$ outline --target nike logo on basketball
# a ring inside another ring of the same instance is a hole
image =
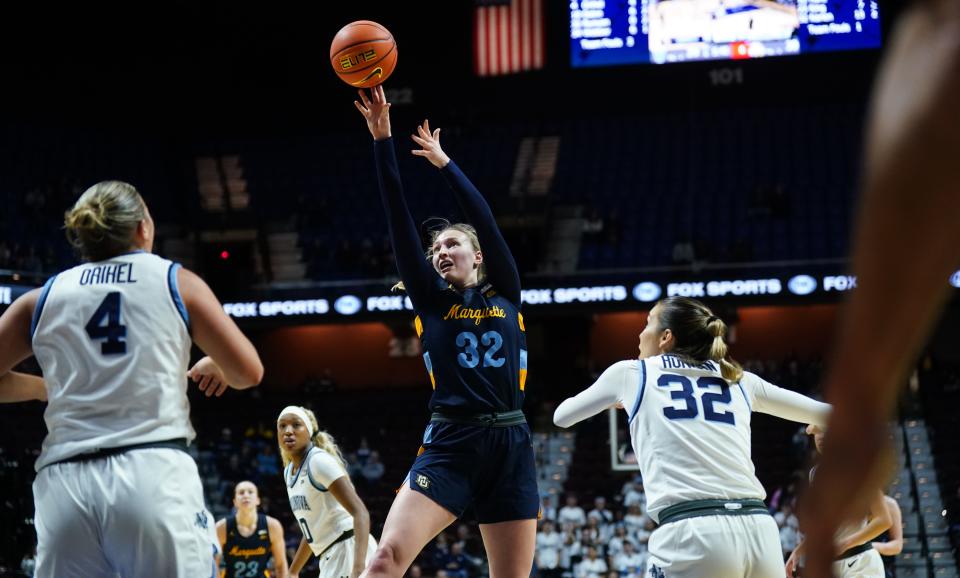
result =
[[[381,67],[376,67],[373,71],[361,80],[357,82],[351,84],[358,85],[363,84],[375,76],[380,77],[383,71]]]

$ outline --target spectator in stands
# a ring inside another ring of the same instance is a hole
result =
[[[571,493],[566,496],[566,505],[560,509],[557,516],[557,520],[561,527],[567,528],[567,524],[571,524],[575,527],[579,527],[586,524],[586,515],[583,509],[578,504],[577,496]]]
[[[547,495],[542,498],[542,507],[541,505],[542,518],[545,520],[557,521],[558,513],[556,506],[553,505],[553,498],[551,495]]]
[[[587,524],[580,529],[580,539],[584,546],[601,546],[606,543],[607,533],[604,527],[601,526],[597,518],[587,518]]]
[[[642,482],[633,480],[624,485],[622,504],[626,507],[637,505],[642,509],[645,503],[645,496]]]
[[[642,578],[645,571],[647,560],[647,555],[645,551],[641,552],[629,541],[623,541],[623,550],[613,556],[613,568],[620,574],[621,578]]]
[[[5,240],[0,240],[0,268],[11,268],[12,252]]]
[[[26,576],[31,578],[34,576],[36,567],[36,546],[34,546],[30,552],[25,556],[21,562],[20,567],[21,572]]]
[[[541,576],[545,578],[560,578],[562,571],[560,563],[560,553],[563,546],[563,538],[560,533],[556,531],[555,525],[552,521],[546,520],[543,524],[541,531],[537,534],[536,551],[536,565],[539,570]]]
[[[482,540],[471,529],[469,525],[462,523],[458,525],[456,533],[456,540],[462,547],[464,553],[476,563],[478,559],[482,560],[484,556],[484,552]]]
[[[561,566],[564,571],[564,575],[573,571],[579,563],[583,555],[583,545],[581,544],[578,531],[572,527],[564,529],[563,540],[563,546],[561,550]]]
[[[583,241],[598,242],[602,239],[604,228],[604,221],[596,207],[592,207],[588,215],[583,221],[582,227]]]
[[[256,463],[256,467],[260,480],[269,479],[275,476],[279,475],[280,471],[278,458],[274,452],[271,446],[264,445],[261,451],[257,456]]]
[[[357,457],[358,462],[361,465],[365,465],[372,452],[371,448],[369,447],[369,443],[366,437],[361,437],[360,443],[355,453]]]
[[[606,499],[602,496],[597,496],[594,500],[594,507],[587,515],[588,519],[593,518],[597,519],[602,524],[611,524],[614,520],[613,514],[606,506]]]
[[[615,526],[614,534],[607,543],[607,554],[610,556],[614,556],[622,552],[624,548],[624,544],[635,541],[628,533],[626,526],[622,525]]]
[[[455,542],[450,545],[449,550],[443,560],[442,567],[451,578],[469,578],[472,564],[469,558],[464,554],[462,544]]]
[[[361,474],[369,485],[375,485],[381,479],[384,474],[384,464],[380,461],[379,452],[372,450],[366,462],[362,467]]]
[[[672,252],[672,259],[674,264],[691,264],[695,259],[694,247],[691,241],[686,237],[681,237],[674,245]]]
[[[627,513],[624,519],[624,523],[630,531],[635,532],[640,529],[646,524],[647,518],[642,512],[639,504],[634,504],[628,507]]]
[[[635,533],[636,539],[641,548],[645,550],[647,547],[653,532],[656,528],[656,524],[654,523],[653,519],[649,517],[645,517],[645,524]]]
[[[592,546],[587,548],[587,552],[586,556],[577,566],[574,573],[574,578],[605,578],[608,568],[606,561],[602,558],[598,556],[598,552],[597,548]]]
[[[432,543],[428,548],[426,552],[426,558],[433,568],[443,568],[446,560],[450,552],[450,548],[447,536],[445,532],[441,532],[436,537]]]
[[[791,514],[780,528],[780,539],[784,557],[787,560],[799,544],[800,539],[799,522],[795,515]]]

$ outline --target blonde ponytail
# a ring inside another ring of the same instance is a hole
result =
[[[729,347],[725,340],[727,325],[700,301],[684,297],[669,297],[658,302],[660,323],[662,329],[670,329],[675,339],[675,344],[670,353],[699,364],[711,360],[719,364],[723,379],[730,383],[736,383],[742,378],[743,368],[729,356]]]
[[[725,336],[727,331],[727,326],[720,318],[712,316],[708,319],[707,330],[713,338],[709,351],[709,358],[719,363],[722,377],[728,382],[733,383],[740,381],[743,374],[743,369],[739,364],[729,356],[729,347],[725,340]]]
[[[345,460],[343,457],[341,452],[332,435],[326,431],[320,430],[314,434],[313,441],[313,445],[324,451],[334,457],[345,470],[347,466]]]

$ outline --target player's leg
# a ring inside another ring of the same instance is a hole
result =
[[[35,505],[35,525],[38,537],[37,562],[35,576],[39,578],[52,578],[64,576],[108,577],[116,574],[105,557],[99,541],[100,531],[97,520],[98,496],[82,491],[88,484],[81,478],[89,463],[69,463],[48,466],[38,473],[33,485]]]
[[[108,463],[95,482],[111,506],[106,515],[104,541],[106,554],[123,577],[145,577],[165,576],[185,578],[215,575],[215,535],[213,531],[215,521],[204,505],[202,486],[195,462],[187,453],[173,449],[146,449],[132,451],[102,460]]]
[[[484,524],[480,524],[481,535],[489,562],[490,578],[526,578],[530,576],[532,570],[536,543],[536,519],[527,519]]]
[[[499,468],[489,468],[496,473],[482,480],[483,490],[476,498],[476,507],[482,537],[489,562],[490,578],[525,578],[531,574],[534,559],[536,538],[536,524],[540,508],[540,502],[536,478],[536,465],[529,428],[525,425],[494,429],[487,434],[490,452],[486,457],[486,463],[499,464]]]
[[[379,545],[362,576],[366,578],[400,578],[427,543],[455,520],[457,516],[422,493],[410,489],[406,481],[398,493],[392,505],[385,522]]]

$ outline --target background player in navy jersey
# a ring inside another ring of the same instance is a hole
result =
[[[379,548],[365,575],[371,577],[400,577],[427,542],[471,507],[476,514],[489,560],[491,578],[529,576],[532,567],[539,505],[534,458],[529,429],[521,410],[526,376],[526,352],[519,275],[514,259],[484,198],[439,146],[439,128],[432,132],[426,121],[412,138],[422,148],[414,151],[440,169],[470,225],[453,224],[434,234],[425,260],[418,231],[404,199],[390,126],[389,109],[382,87],[376,87],[369,98],[361,90],[357,105],[373,137],[380,188],[400,276],[417,315],[416,327],[423,344],[425,362],[434,390],[430,403],[433,415],[424,435],[423,450],[416,459],[388,514]]]
[[[216,540],[213,521],[205,506],[197,465],[185,450],[196,435],[190,421],[185,377],[191,377],[207,395],[220,395],[227,387],[244,388],[258,384],[264,371],[256,350],[229,317],[208,286],[197,275],[153,254],[154,224],[144,200],[131,184],[106,180],[87,189],[65,216],[66,233],[87,262],[53,276],[42,289],[33,290],[14,302],[0,317],[0,400],[48,398],[44,416],[48,433],[35,466],[38,472],[33,485],[38,539],[37,576],[208,576],[215,571]],[[43,371],[43,379],[8,372],[11,368],[33,354]],[[193,342],[209,354],[187,372]]]
[[[280,578],[288,578],[288,573],[283,528],[278,520],[258,511],[260,500],[258,489],[251,481],[242,481],[235,486],[234,501],[235,514],[217,522],[216,529],[225,564],[224,578],[263,578],[269,576]],[[275,573],[267,573],[268,560],[272,557],[274,561]]]

